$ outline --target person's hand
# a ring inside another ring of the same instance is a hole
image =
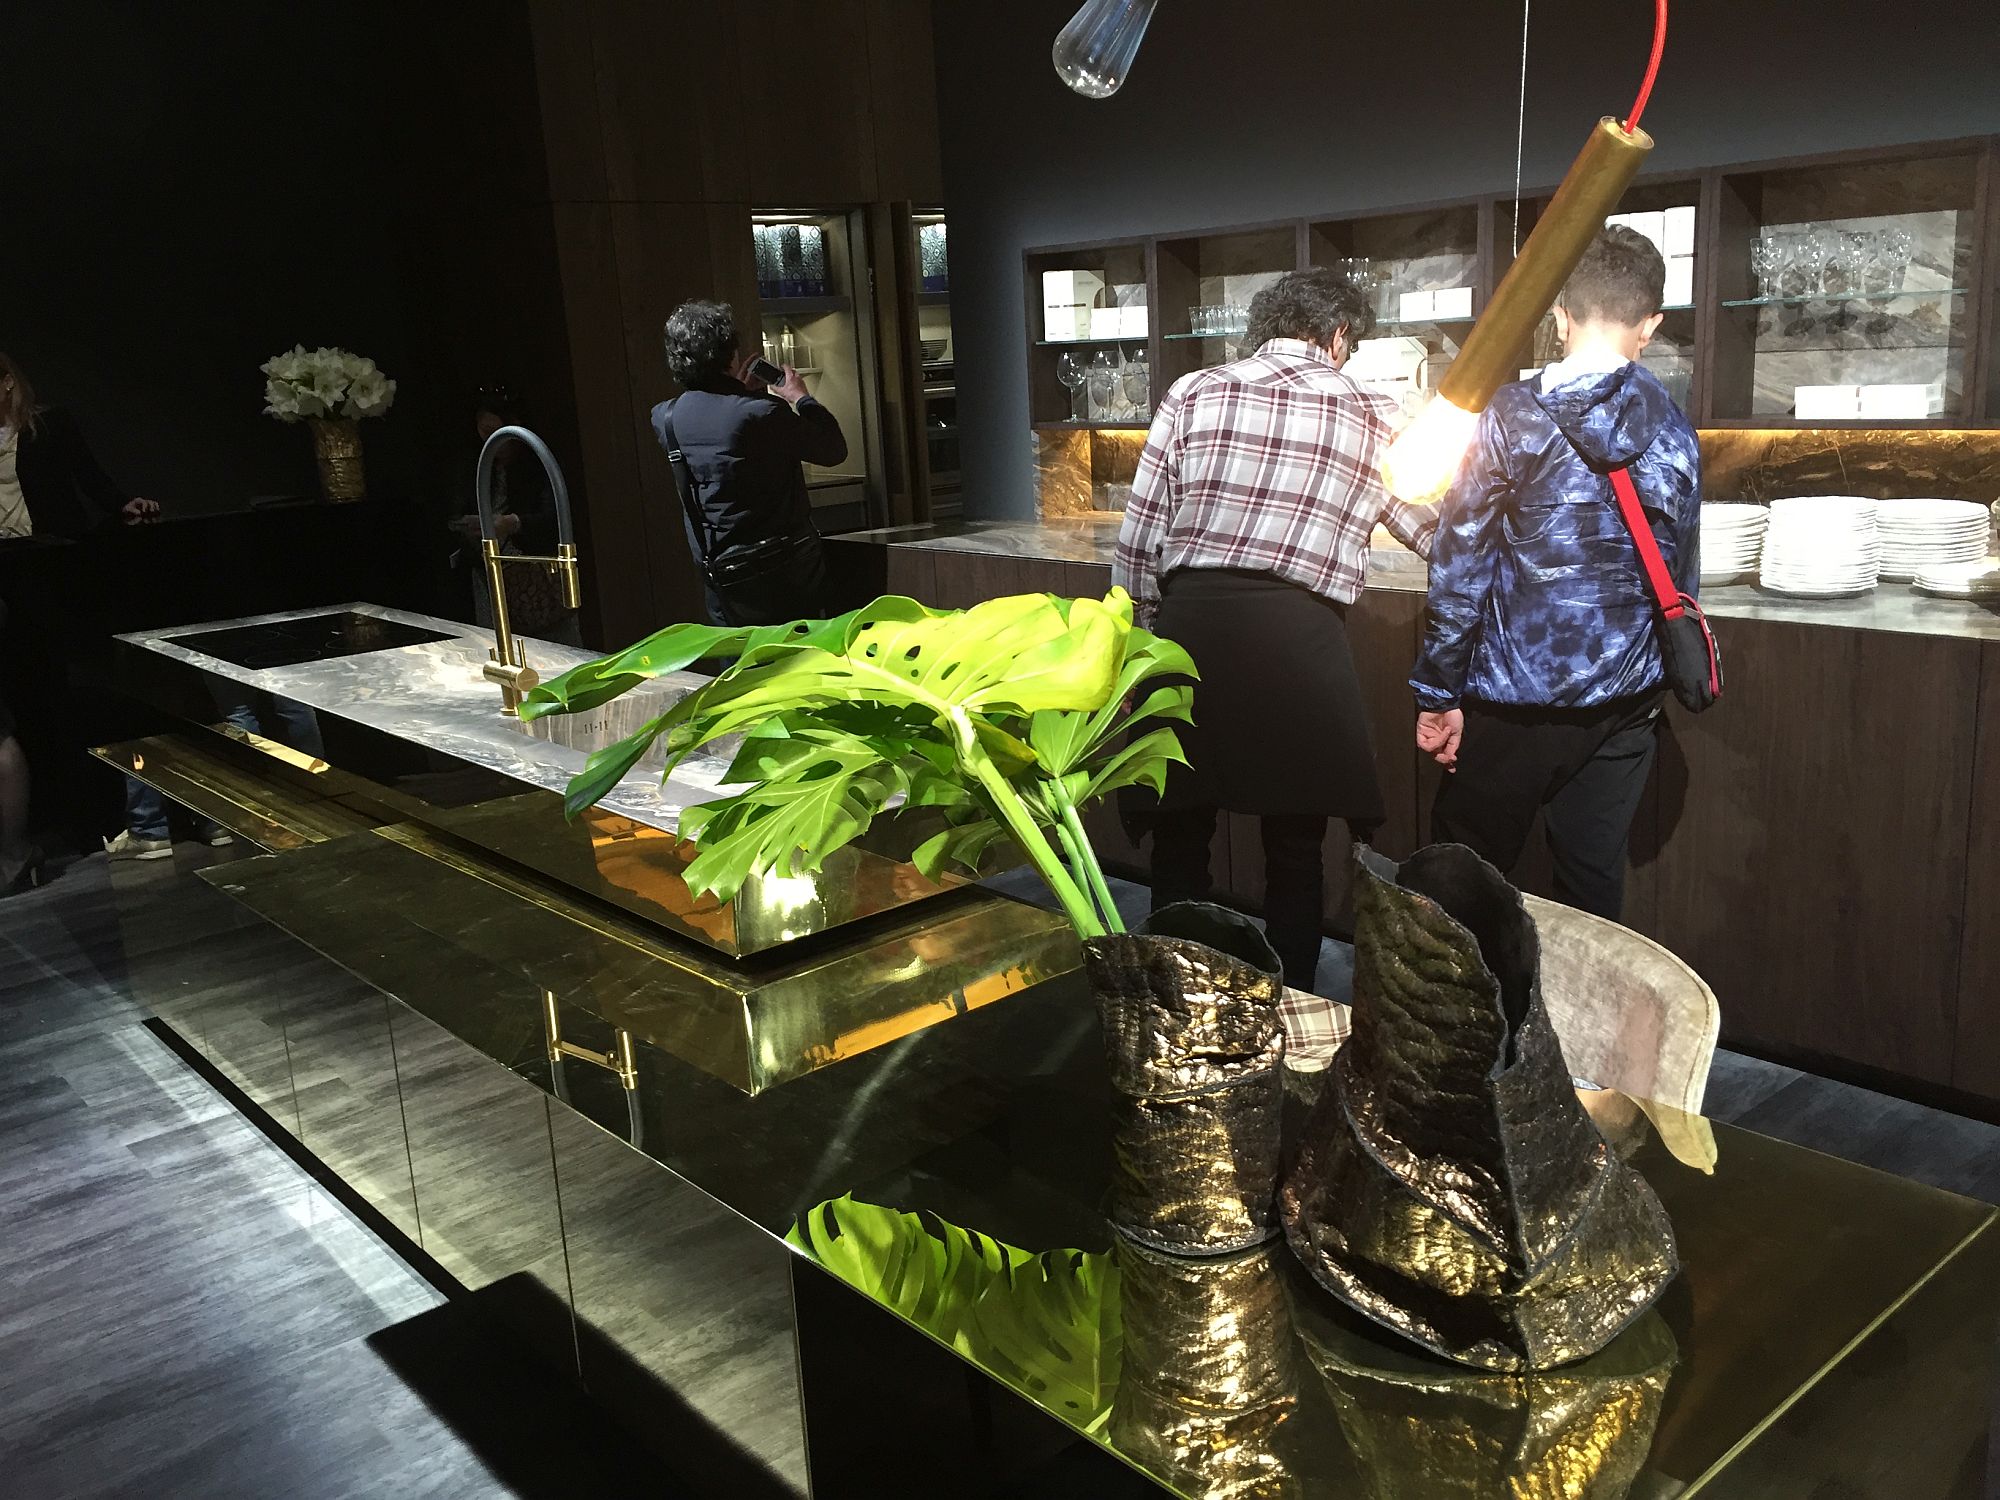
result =
[[[503,512],[495,517],[494,525],[496,540],[503,544],[519,533],[522,523],[518,515],[511,512]],[[475,517],[475,535],[477,530],[477,518]]]
[[[161,509],[157,503],[145,498],[134,498],[123,506],[120,513],[124,524],[135,525],[156,521],[159,517]]]
[[[465,543],[476,543],[481,537],[480,517],[476,514],[465,514],[456,519],[452,527]]]
[[[772,388],[772,393],[784,400],[789,404],[795,405],[810,394],[799,372],[793,367],[787,365],[783,367],[784,378],[778,385]]]
[[[1463,731],[1463,710],[1455,709],[1435,712],[1427,711],[1418,713],[1416,738],[1419,750],[1428,754],[1448,771],[1455,770]]]

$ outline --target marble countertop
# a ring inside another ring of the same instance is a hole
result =
[[[1820,600],[1769,594],[1754,584],[1708,585],[1700,591],[1703,608],[1713,619],[1747,619],[2000,642],[2000,599],[1981,601],[1942,599],[1917,593],[1909,584],[1885,582],[1869,593],[1853,599]],[[842,534],[835,539],[1076,563],[1110,563],[1118,529],[1115,521],[1080,517],[1047,520],[913,525]],[[1371,548],[1369,588],[1422,592],[1427,582],[1424,562],[1378,527]]]
[[[353,722],[558,794],[582,768],[590,750],[631,730],[706,679],[678,672],[587,714],[549,717],[531,724],[501,715],[499,689],[481,675],[493,635],[470,625],[362,602],[128,633],[117,639],[222,677],[299,702],[317,712]],[[249,668],[207,655],[188,642],[210,631],[307,618],[344,610],[442,633],[446,639],[279,667]],[[730,760],[726,744],[683,761],[668,781],[634,773],[601,799],[600,808],[662,830],[673,832],[685,807],[715,799]],[[596,656],[594,652],[547,642],[525,640],[526,659],[546,679]]]

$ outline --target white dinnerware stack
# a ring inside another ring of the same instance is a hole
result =
[[[1699,562],[1700,581],[1705,584],[1736,583],[1756,574],[1770,513],[1765,506],[1754,504],[1715,503],[1702,505]]]
[[[1973,562],[1933,565],[1919,572],[1915,577],[1914,586],[1920,592],[1941,597],[1974,599],[2000,596],[2000,557],[1989,556]]]
[[[1879,513],[1882,578],[1911,580],[1930,568],[1977,563],[1987,556],[1991,517],[1981,503],[1946,499],[1901,499],[1881,502]]]
[[[1875,588],[1881,568],[1881,544],[1878,527],[1878,501],[1854,497],[1812,496],[1773,501],[1763,546],[1759,584],[1768,591],[1797,597],[1820,598],[1854,597]]]

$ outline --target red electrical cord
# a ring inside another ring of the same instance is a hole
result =
[[[1635,132],[1653,89],[1662,57],[1667,27],[1668,0],[1656,0],[1656,17],[1655,30],[1649,62],[1637,95],[1624,125],[1627,135]]]

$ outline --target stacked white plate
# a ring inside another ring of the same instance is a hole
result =
[[[1763,505],[1716,503],[1702,506],[1699,569],[1701,582],[1708,584],[1737,582],[1756,573],[1770,513]]]
[[[1882,502],[1879,512],[1882,577],[1893,579],[1913,579],[1928,568],[1980,562],[1987,555],[1991,517],[1986,505],[1974,502],[1945,499],[1902,499]]]
[[[1874,588],[1879,578],[1881,553],[1877,501],[1853,497],[1813,496],[1773,501],[1763,546],[1759,584],[1768,591],[1798,597],[1837,598],[1859,595]]]
[[[1919,571],[1914,580],[1916,589],[1923,593],[1952,598],[1983,598],[2000,595],[2000,557],[1989,556],[1974,562],[1937,565]]]

